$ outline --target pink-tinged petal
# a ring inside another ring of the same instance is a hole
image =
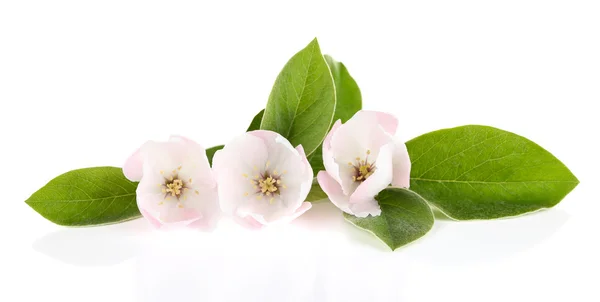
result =
[[[279,134],[275,132],[266,130],[253,130],[255,131],[246,132],[249,134],[257,137],[262,139],[266,142],[268,143],[269,142],[276,139],[277,136],[279,136]]]
[[[201,228],[207,230],[213,229],[216,225],[221,215],[221,211],[219,206],[219,202],[216,188],[212,188],[207,186],[192,185],[190,189],[185,191],[179,201],[180,205],[187,211],[181,214],[182,216],[174,220],[185,221],[196,219],[196,222],[189,227]]]
[[[396,117],[387,113],[381,112],[371,112],[367,111],[368,113],[372,113],[376,114],[378,122],[384,130],[392,136],[396,134],[397,129],[398,125],[398,121]]]
[[[362,182],[351,196],[349,201],[351,205],[350,209],[354,211],[353,205],[364,203],[364,207],[368,210],[375,210],[375,212],[368,212],[373,215],[378,211],[379,207],[374,207],[373,204],[374,196],[387,187],[388,187],[392,180],[393,176],[392,154],[394,150],[394,144],[387,144],[380,149],[378,157],[375,162],[376,168],[375,172],[363,182]],[[360,209],[364,208],[361,204]]]
[[[322,149],[323,163],[326,170],[338,183],[341,183],[340,176],[339,166],[335,161],[334,156],[331,145],[331,141],[333,136],[341,125],[342,125],[341,120],[337,120],[323,142]]]
[[[152,226],[157,229],[159,229],[162,227],[162,223],[154,217],[147,211],[143,209],[140,209],[140,211],[142,215],[150,224]]]
[[[297,218],[303,214],[307,211],[312,207],[312,204],[309,202],[303,202],[303,203],[289,218],[290,222],[291,221]]]
[[[202,219],[198,219],[193,221],[188,224],[187,225],[188,228],[200,230],[205,231],[211,231],[215,229],[216,225],[216,223],[210,220]]]
[[[398,139],[394,139],[395,148],[393,156],[393,176],[392,185],[396,187],[409,188],[410,184],[410,179],[411,163],[407,149],[405,143]]]
[[[363,218],[369,215],[374,216],[378,216],[382,213],[379,205],[377,201],[372,197],[370,199],[364,200],[360,203],[350,204],[350,208],[354,216]]]
[[[142,160],[140,149],[138,149],[127,159],[123,167],[123,172],[126,178],[132,181],[140,181],[142,177],[143,173],[143,158]]]
[[[320,171],[317,176],[317,179],[320,186],[327,195],[334,205],[336,206],[346,213],[353,214],[349,207],[349,198],[343,192],[341,187],[339,183],[325,171]]]
[[[233,217],[234,221],[248,229],[257,230],[261,229],[265,226],[263,224],[257,221],[257,220],[250,216],[242,217],[235,215]]]
[[[312,186],[314,172],[306,156],[302,145],[299,145],[295,148],[298,152],[305,167],[304,175],[304,179],[301,184],[300,196],[299,200],[304,201],[308,195]]]

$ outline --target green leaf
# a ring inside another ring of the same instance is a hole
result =
[[[109,224],[135,219],[141,216],[136,203],[136,193],[137,183],[127,180],[123,174],[121,168],[113,167],[94,167],[75,170],[63,174],[55,178],[32,195],[25,202],[45,218],[57,224],[67,226],[85,226]]]
[[[276,79],[265,110],[260,129],[275,131],[288,139],[293,146],[302,145],[307,155],[312,154],[322,142],[332,122],[336,103],[335,90],[332,75],[320,50],[317,40],[315,38],[308,46],[293,56],[287,63]]]
[[[210,165],[212,166],[212,161],[214,156],[217,151],[224,148],[224,145],[219,145],[217,146],[216,146],[206,149],[206,154]]]
[[[328,199],[328,197],[326,193],[322,190],[316,179],[314,179],[313,182],[311,189],[306,199],[306,201],[310,202],[314,202],[326,199]]]
[[[450,217],[458,220],[481,219],[490,219],[518,215],[554,206],[564,198],[579,182],[566,166],[546,150],[529,140],[516,134],[490,127],[472,125],[448,129],[444,129],[425,134],[406,143],[412,163],[411,180],[411,190],[418,193]]]
[[[325,59],[331,71],[334,81],[336,92],[336,106],[333,121],[334,122],[341,118],[343,124],[348,120],[358,111],[362,109],[362,99],[360,90],[357,84],[348,71],[344,64],[336,61],[330,55],[324,55]]]
[[[254,131],[255,130],[259,130],[264,113],[265,110],[263,109],[254,117],[246,132]]]
[[[335,61],[331,56],[325,55],[326,61],[331,70],[334,81],[336,92],[336,105],[333,122],[337,121],[340,118],[343,124],[352,117],[357,112],[362,109],[362,99],[360,90],[357,84],[351,76],[343,63]],[[315,178],[319,171],[325,170],[322,157],[322,144],[317,149],[308,159],[313,170]]]
[[[415,240],[426,234],[432,227],[434,223],[434,218],[432,210],[424,199],[416,193],[406,189],[396,188],[389,187],[381,192],[375,197],[381,208],[381,215],[375,217],[369,216],[365,218],[360,218],[344,213],[345,219],[355,225],[372,233],[394,250]]]

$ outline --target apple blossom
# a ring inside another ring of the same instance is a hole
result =
[[[173,135],[168,142],[159,142],[149,141],[142,145],[126,162],[123,169],[124,174],[130,181],[140,181],[136,191],[137,203],[141,213],[156,227],[160,227],[166,224],[183,224],[194,228],[210,229],[214,227],[220,215],[220,211],[218,203],[217,186],[208,162],[205,151],[200,145],[188,139]]]
[[[213,167],[218,183],[218,189],[221,207],[224,212],[232,215],[237,222],[251,228],[257,228],[280,221],[291,221],[308,210],[312,205],[308,202],[304,202],[311,187],[313,176],[313,172],[301,145],[294,148],[287,139],[275,132],[262,130],[256,130],[236,137],[221,150],[217,151],[213,160]]]
[[[370,111],[359,111],[349,120],[343,124],[338,119],[326,137],[323,143],[323,160],[326,171],[320,171],[317,178],[321,187],[335,205],[345,212],[359,217],[378,216],[381,212],[378,202],[374,198],[379,192],[391,184],[397,187],[409,188],[411,162],[405,144],[394,136],[398,123],[396,118],[386,113]]]

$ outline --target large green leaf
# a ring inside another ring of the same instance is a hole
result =
[[[444,129],[425,134],[406,143],[412,163],[411,180],[411,190],[418,193],[450,217],[461,220],[478,219],[488,219],[518,215],[554,206],[564,198],[579,182],[566,166],[546,150],[529,140],[516,134],[490,127],[472,125],[448,129]]]
[[[432,227],[434,223],[434,217],[431,209],[425,200],[416,193],[406,189],[396,188],[390,187],[380,192],[376,197],[381,209],[381,215],[375,217],[369,216],[365,218],[360,218],[344,213],[344,217],[353,224],[372,233],[380,239],[393,250],[409,243],[425,235]]]
[[[137,183],[127,180],[123,174],[121,168],[113,167],[95,167],[75,170],[65,173],[55,178],[32,195],[26,202],[30,206],[45,218],[59,225],[72,226],[84,226],[108,224],[115,223],[137,218],[141,216],[136,203],[136,193]]]
[[[293,56],[287,63],[276,79],[265,110],[260,129],[275,131],[288,139],[293,146],[302,145],[307,155],[312,154],[322,142],[331,124],[336,104],[335,91],[333,79],[316,39],[314,39],[308,46]]]
[[[332,73],[334,80],[336,92],[336,105],[333,122],[340,119],[343,124],[352,117],[357,112],[362,109],[362,99],[359,87],[346,68],[343,63],[335,61],[331,56],[325,55],[326,61]],[[322,144],[317,149],[308,159],[313,169],[314,175],[316,176],[318,172],[325,169],[322,157]]]

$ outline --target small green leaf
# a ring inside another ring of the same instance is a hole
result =
[[[246,131],[248,132],[256,130],[259,130],[264,113],[265,110],[263,109],[254,117],[251,123]]]
[[[322,190],[315,178],[313,182],[311,189],[306,199],[306,201],[310,202],[314,202],[326,199],[328,199],[328,197],[326,193]]]
[[[293,56],[287,63],[276,79],[265,110],[260,129],[275,131],[288,139],[293,146],[302,145],[307,155],[312,154],[322,142],[332,122],[336,103],[333,79],[316,39],[314,39],[308,46]]]
[[[324,56],[333,76],[336,92],[336,105],[333,123],[339,119],[344,123],[348,120],[357,112],[362,109],[362,99],[360,90],[356,82],[350,74],[344,64],[336,61],[329,55]]]
[[[224,148],[224,145],[219,145],[217,146],[216,146],[206,149],[206,154],[210,165],[212,166],[212,161],[214,156],[217,151]]]
[[[32,195],[26,202],[30,206],[45,218],[57,224],[67,226],[85,226],[109,224],[135,219],[141,216],[136,203],[136,193],[137,183],[127,180],[123,174],[121,168],[113,167],[95,167],[75,170],[63,174],[55,178]]]
[[[375,217],[369,216],[365,218],[360,218],[344,213],[345,219],[355,225],[372,233],[394,250],[415,240],[426,234],[432,227],[434,223],[434,218],[432,210],[424,199],[416,193],[406,189],[396,188],[390,187],[380,192],[376,197],[381,209],[381,215]]]
[[[567,167],[549,152],[533,142],[519,135],[491,127],[471,125],[448,129],[444,129],[425,134],[406,143],[412,163],[411,180],[411,190],[418,193],[450,217],[458,220],[481,219],[490,219],[518,215],[554,206],[562,200],[579,182]]]

